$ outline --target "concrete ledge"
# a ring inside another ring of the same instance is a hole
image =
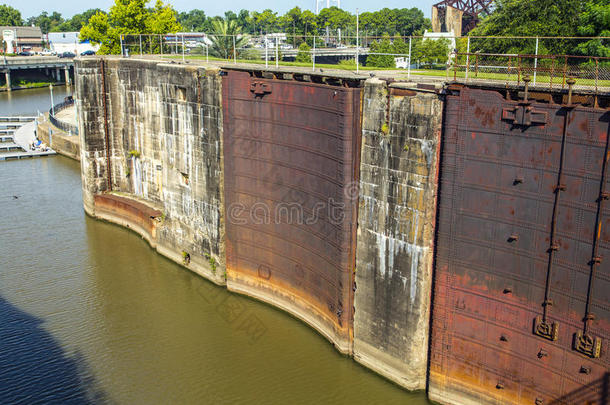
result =
[[[220,270],[214,271],[206,259],[195,255],[191,255],[190,262],[185,264],[182,254],[182,250],[158,242],[157,229],[162,226],[162,212],[138,200],[129,197],[110,194],[95,195],[93,208],[84,203],[85,212],[91,217],[109,222],[132,230],[148,242],[150,246],[160,254],[182,266],[218,285],[225,285],[226,281]],[[145,224],[140,222],[148,217],[151,221]]]
[[[350,355],[352,350],[349,340],[335,329],[331,320],[327,319],[320,313],[319,309],[315,307],[308,302],[299,298],[296,294],[284,291],[276,287],[272,288],[266,283],[261,282],[258,278],[245,276],[243,273],[239,273],[237,278],[233,273],[228,271],[227,284],[228,290],[246,295],[264,302],[283,310],[302,321],[317,331],[334,345],[339,352],[346,355]]]
[[[376,348],[361,340],[354,338],[354,358],[357,362],[374,371],[391,381],[409,390],[421,390],[425,389],[425,374],[414,372],[419,370],[408,367],[404,362]]]

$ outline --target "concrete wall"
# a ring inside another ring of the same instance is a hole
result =
[[[364,97],[359,223],[357,239],[354,338],[354,357],[360,362],[408,389],[425,389],[428,339],[428,326],[432,277],[434,225],[436,208],[437,160],[441,127],[442,100],[433,92],[425,92],[388,86],[384,81],[374,79],[366,81]]]
[[[222,183],[222,125],[220,79],[218,71],[147,61],[105,59],[106,115],[105,119],[103,103],[102,63],[98,58],[77,61],[78,74],[76,83],[82,150],[83,187],[85,208],[89,214],[113,221],[113,213],[97,210],[93,198],[94,194],[108,191],[145,203],[162,212],[162,220],[151,243],[159,252],[178,262],[186,264],[194,271],[218,283],[225,283],[224,262]],[[110,152],[110,171],[107,166],[107,147]],[[183,260],[187,254],[190,259],[187,263]],[[110,187],[106,180],[110,177]],[[108,127],[106,135],[105,120]]]
[[[80,160],[80,138],[76,135],[69,135],[52,125],[48,120],[48,112],[45,116],[44,120],[40,121],[37,127],[37,134],[39,139],[44,143],[45,143],[58,153],[62,155],[76,160]]]

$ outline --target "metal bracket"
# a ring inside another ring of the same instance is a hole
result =
[[[250,90],[254,95],[256,97],[262,97],[267,94],[269,94],[272,92],[271,88],[271,84],[263,82],[257,81],[255,81],[251,83]]]
[[[601,348],[602,342],[600,338],[591,336],[587,333],[583,333],[583,331],[579,331],[574,334],[573,347],[574,350],[586,356],[593,358],[599,358],[601,354]]]
[[[538,316],[534,319],[533,332],[534,334],[544,338],[552,341],[556,341],[558,337],[558,331],[559,325],[556,321],[550,324],[542,320],[542,316]]]
[[[502,120],[511,121],[513,125],[521,126],[544,125],[547,123],[547,112],[535,110],[534,108],[527,104],[522,104],[512,108],[504,108],[502,111]]]

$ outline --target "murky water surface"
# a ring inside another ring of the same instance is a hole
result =
[[[51,93],[48,87],[23,90],[17,90],[10,92],[0,92],[0,116],[15,115],[36,115],[37,112],[47,112],[51,107]],[[74,87],[60,86],[53,86],[53,100],[55,104],[62,102],[65,96],[72,94]]]
[[[306,325],[284,313],[264,304],[226,291],[158,255],[137,235],[125,229],[89,218],[83,213],[79,164],[63,157],[50,157],[0,163],[0,403],[21,404],[50,403],[187,404],[427,404],[424,393],[408,393],[337,353],[327,341]]]

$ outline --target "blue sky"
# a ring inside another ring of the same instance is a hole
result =
[[[191,0],[167,0],[164,2],[172,4],[179,11],[186,11],[196,8],[204,10],[208,16],[223,15],[225,11],[230,10],[237,12],[241,9],[255,10],[260,11],[269,8],[282,13],[297,5],[303,9],[314,10],[315,0],[297,0],[289,2],[278,0],[235,0],[228,2],[206,2]],[[50,2],[46,0],[0,0],[0,4],[7,4],[19,10],[24,18],[39,14],[43,11],[58,11],[65,17],[70,17],[87,9],[97,7],[108,10],[114,2],[113,0],[100,0],[90,3],[83,3],[75,1],[58,1]],[[425,16],[430,17],[431,6],[441,0],[388,0],[378,3],[367,0],[342,0],[342,8],[355,13],[356,7],[363,11],[374,11],[383,8],[406,8],[417,7],[423,10]]]

